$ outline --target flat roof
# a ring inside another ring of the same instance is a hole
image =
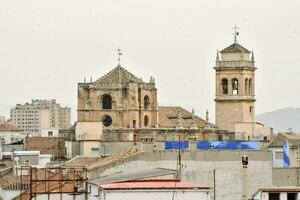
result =
[[[159,168],[148,168],[150,169],[145,169],[132,171],[130,172],[126,171],[122,171],[111,174],[108,174],[100,178],[89,181],[88,182],[92,184],[98,185],[112,183],[127,181],[135,180],[148,179],[153,178],[151,177],[156,177],[168,175],[176,174],[176,170],[171,169]]]
[[[209,189],[209,186],[201,184],[196,183],[192,183],[182,182],[180,180],[174,179],[157,179],[155,180],[135,180],[123,182],[106,184],[100,185],[99,187],[106,190],[120,190],[139,189]]]

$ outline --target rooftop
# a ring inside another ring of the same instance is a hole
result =
[[[219,52],[222,53],[227,53],[240,52],[247,53],[251,53],[251,52],[239,44],[238,43],[234,43],[224,49]]]
[[[180,180],[174,179],[158,179],[154,180],[136,180],[124,182],[107,184],[100,185],[100,188],[107,189],[105,190],[134,189],[209,189],[209,186],[196,183],[191,183],[181,182]]]
[[[127,83],[132,82],[139,83],[143,83],[145,82],[141,79],[135,76],[128,71],[124,68],[119,65],[120,66],[118,66],[103,76],[94,82],[106,83]]]
[[[193,115],[194,114],[186,110],[181,107],[177,106],[160,106],[159,109],[159,127],[164,128],[173,128],[175,127],[177,122],[178,122],[178,113],[180,113],[181,117],[181,119],[179,119],[181,124],[184,128],[189,128],[191,125]],[[194,116],[194,121],[196,125],[198,128],[202,128],[205,127],[206,123],[206,121],[195,115]]]
[[[6,122],[2,123],[0,123],[0,131],[6,131],[10,132],[15,131],[21,131],[21,130],[13,125],[10,124]]]
[[[269,146],[270,147],[283,147],[284,144],[286,140],[288,141],[290,146],[296,146],[300,145],[300,135],[295,134],[291,133],[279,133],[270,141]]]
[[[168,175],[174,175],[175,177],[176,172],[177,171],[172,169],[158,168],[154,168],[152,169],[145,169],[137,171],[130,172],[126,171],[122,171],[112,174],[108,174],[99,178],[100,179],[96,179],[89,181],[89,182],[96,185],[106,184],[110,183],[121,182],[136,180],[147,179],[160,177]]]

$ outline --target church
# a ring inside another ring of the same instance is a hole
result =
[[[237,35],[235,31],[235,36],[234,43],[217,53],[215,67],[214,65],[215,75],[215,123],[209,123],[208,118],[205,120],[195,115],[193,110],[190,112],[179,106],[159,106],[157,90],[154,77],[147,82],[127,71],[125,67],[120,64],[121,49],[118,49],[118,65],[106,74],[94,81],[87,82],[86,80],[78,84],[77,114],[78,120],[75,129],[76,140],[83,145],[87,145],[82,149],[95,149],[96,153],[102,151],[99,145],[99,141],[107,153],[112,153],[125,148],[135,143],[151,141],[160,141],[160,142],[181,140],[186,141],[213,141],[254,140],[258,141],[263,140],[269,140],[272,134],[272,130],[255,121],[255,72],[257,68],[255,66],[254,53],[248,50],[238,43],[236,39]],[[112,142],[117,145],[108,150]],[[88,152],[80,155],[89,155],[94,153]]]

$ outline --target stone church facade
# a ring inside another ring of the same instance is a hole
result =
[[[157,91],[154,78],[151,77],[149,82],[144,82],[142,79],[138,78],[129,72],[120,65],[119,65],[104,76],[93,82],[78,83],[78,122],[102,122],[105,129],[106,128],[153,128],[158,127],[158,114]]]

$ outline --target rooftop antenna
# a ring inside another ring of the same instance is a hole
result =
[[[237,43],[237,36],[239,36],[238,28],[239,29],[241,28],[236,26],[236,25],[233,27],[234,31],[234,43]]]
[[[122,49],[118,48],[117,50],[118,54],[118,66],[121,66],[120,62],[121,60],[122,53]]]

